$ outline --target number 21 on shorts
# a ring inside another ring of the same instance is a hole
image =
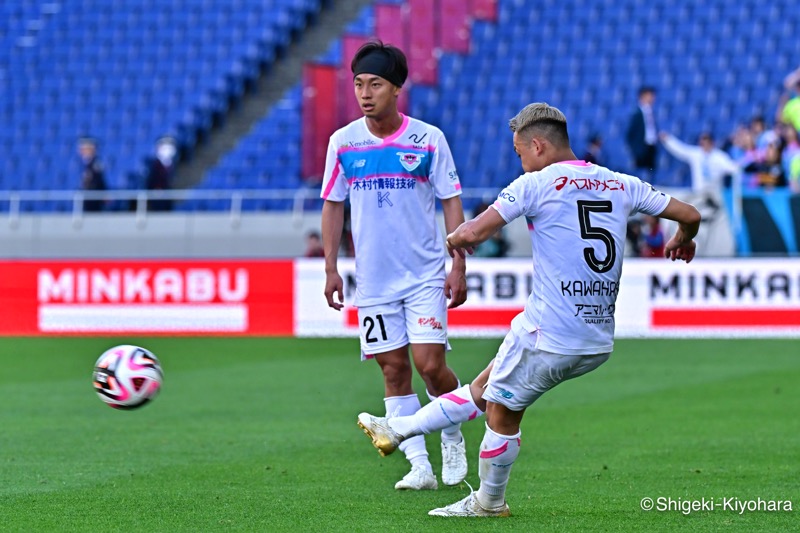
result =
[[[388,339],[383,317],[382,314],[377,314],[373,316],[365,316],[363,320],[362,325],[366,330],[364,338],[365,338],[366,343],[374,343],[379,341],[387,341]]]

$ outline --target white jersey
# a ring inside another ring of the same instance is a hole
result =
[[[522,175],[502,191],[493,206],[507,223],[520,216],[526,216],[532,241],[533,265],[533,288],[521,317],[523,326],[530,332],[538,331],[538,350],[567,355],[586,355],[612,352],[613,348],[615,302],[618,294],[628,217],[637,212],[658,216],[666,207],[670,197],[637,178],[581,161],[568,161],[551,165],[540,171]]]
[[[331,137],[328,150],[321,197],[333,201],[344,201],[349,191],[351,206],[351,224],[355,250],[357,287],[355,306],[369,306],[400,300],[422,286],[443,286],[445,278],[445,252],[442,235],[435,218],[435,198],[446,199],[461,194],[461,187],[449,147],[442,132],[438,128],[404,115],[402,125],[396,133],[384,139],[375,136],[368,130],[365,117],[357,120],[335,132]]]

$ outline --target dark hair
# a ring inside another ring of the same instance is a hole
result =
[[[641,86],[638,92],[638,96],[640,97],[645,94],[650,93],[656,94],[656,90],[653,86],[645,85],[646,86]]]
[[[360,47],[351,61],[351,71],[355,76],[366,70],[363,70],[365,58],[374,54],[380,54],[382,60],[380,72],[375,72],[375,68],[365,71],[378,75],[398,86],[401,87],[406,80],[408,75],[408,68],[406,56],[401,49],[389,44],[384,44],[381,40],[368,41]]]

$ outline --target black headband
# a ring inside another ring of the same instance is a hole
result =
[[[400,75],[395,67],[394,62],[384,51],[376,50],[359,59],[353,70],[353,74],[354,78],[363,73],[373,74],[381,77],[397,86],[401,88],[406,79]]]

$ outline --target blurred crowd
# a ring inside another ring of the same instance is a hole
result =
[[[705,227],[699,236],[711,250],[711,255],[733,255],[735,251],[733,231],[723,203],[723,191],[734,185],[744,190],[788,188],[791,193],[800,194],[800,144],[798,140],[800,128],[800,67],[786,76],[784,83],[785,90],[772,120],[760,115],[739,126],[719,143],[710,131],[701,132],[695,143],[679,139],[667,132],[660,130],[656,104],[657,90],[653,87],[643,87],[639,90],[638,103],[630,117],[626,132],[626,140],[633,162],[632,173],[648,181],[654,181],[658,150],[662,148],[670,155],[688,166],[691,178],[690,185],[682,192],[671,192],[696,205],[703,215]],[[660,255],[658,243],[662,243],[664,231],[658,219],[631,219],[628,230],[628,255],[645,257],[655,257]],[[588,139],[585,160],[604,164],[600,151],[603,141],[595,135]]]

